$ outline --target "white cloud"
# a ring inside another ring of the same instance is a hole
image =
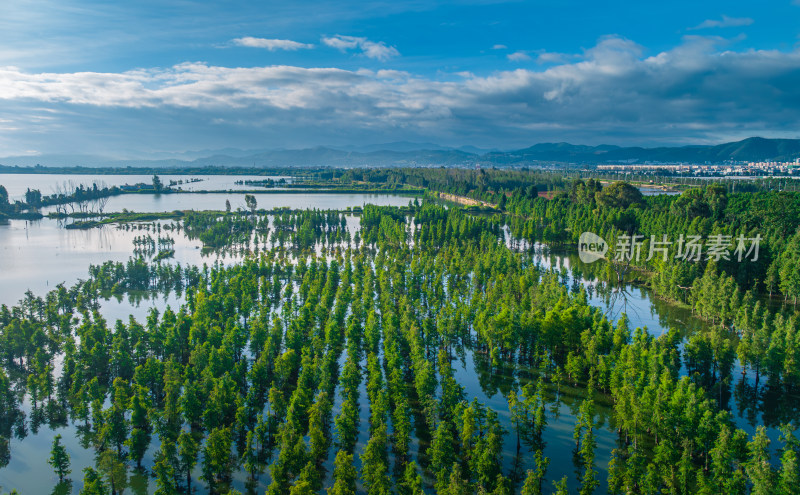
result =
[[[290,40],[280,39],[270,39],[251,37],[244,37],[240,38],[232,39],[232,43],[239,46],[257,48],[264,48],[271,51],[280,50],[284,50],[295,51],[301,49],[309,49],[315,46],[311,44],[302,43]]]
[[[521,62],[522,61],[527,61],[531,60],[531,58],[528,54],[523,51],[518,51],[507,55],[508,60],[511,61]]]
[[[360,50],[362,54],[369,58],[385,61],[389,59],[400,55],[399,51],[393,46],[388,46],[383,42],[374,42],[362,37],[337,35],[330,37],[323,37],[322,42],[326,45],[344,51],[356,49]]]
[[[712,19],[708,19],[696,26],[688,29],[695,30],[713,28],[720,28],[733,27],[748,26],[754,23],[754,20],[750,18],[733,18],[723,14],[719,20]]]
[[[542,64],[562,63],[572,58],[574,58],[577,56],[568,54],[555,52],[539,51],[537,57],[537,63]]]
[[[492,46],[493,51],[494,50],[502,50],[507,49],[507,46],[502,44],[496,44]]]
[[[358,38],[347,36],[336,35],[336,36],[328,38],[323,38],[323,43],[329,46],[343,51],[355,48],[359,46],[359,40],[365,41],[367,38]]]
[[[711,139],[724,134],[746,135],[790,132],[800,127],[800,50],[788,52],[756,50],[736,52],[725,49],[724,39],[692,36],[673,49],[648,56],[639,44],[617,37],[605,37],[581,55],[579,59],[534,70],[521,69],[497,72],[486,76],[445,74],[439,79],[390,70],[381,71],[281,66],[233,68],[191,62],[164,69],[153,68],[116,73],[34,73],[11,67],[0,68],[0,118],[29,123],[46,108],[58,109],[52,120],[36,123],[36,132],[46,136],[52,130],[92,135],[87,126],[114,126],[126,115],[128,127],[119,132],[126,137],[137,124],[142,133],[153,132],[155,122],[163,122],[164,129],[185,129],[186,139],[197,139],[201,128],[213,126],[205,135],[217,138],[221,129],[229,129],[228,136],[257,131],[270,133],[278,143],[287,138],[317,145],[334,132],[416,135],[437,139],[483,142],[494,137],[524,141],[595,139],[599,132],[611,142],[645,139]],[[331,38],[346,49],[362,42],[345,38]],[[19,145],[40,150],[40,142],[32,140]]]

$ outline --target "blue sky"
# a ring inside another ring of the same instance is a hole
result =
[[[0,5],[0,155],[64,152],[128,156],[220,148],[293,148],[320,145],[360,145],[404,140],[508,149],[548,141],[636,145],[711,143],[751,136],[800,137],[800,1],[724,2],[539,1],[249,2],[143,1],[117,5],[106,2],[69,0],[20,0]]]

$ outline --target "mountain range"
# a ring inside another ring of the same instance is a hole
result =
[[[289,150],[241,150],[228,148],[223,150],[207,150],[174,154],[168,158],[147,158],[124,159],[93,155],[72,155],[58,154],[21,156],[0,158],[0,165],[13,166],[51,166],[184,168],[217,166],[230,167],[295,167],[444,166],[530,166],[552,164],[598,164],[659,162],[672,163],[718,164],[730,161],[792,161],[800,156],[800,139],[772,139],[754,137],[743,140],[715,145],[702,145],[648,148],[607,145],[590,146],[565,143],[540,143],[524,149],[508,151],[488,150],[473,147],[451,148],[429,143],[416,143],[402,142],[356,147],[317,146],[312,148]]]

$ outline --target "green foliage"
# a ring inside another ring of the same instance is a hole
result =
[[[246,194],[248,195],[245,195],[245,202],[248,209],[249,209],[254,213],[257,207],[257,202],[256,197],[250,194]]]
[[[52,445],[50,458],[48,459],[48,463],[52,466],[55,472],[58,476],[60,482],[64,481],[64,477],[70,474],[70,457],[65,448],[61,443],[62,436],[59,434],[54,437]]]
[[[756,495],[765,495],[774,493],[775,487],[775,474],[770,463],[770,441],[763,426],[759,426],[756,434],[752,441],[748,443],[748,459],[745,468],[749,478],[753,484],[752,493]]]
[[[41,206],[42,202],[42,195],[40,191],[36,189],[32,190],[28,188],[25,195],[25,203],[30,206],[37,207]],[[3,202],[2,195],[2,191],[0,191],[0,204],[4,203]]]
[[[764,371],[772,387],[787,391],[799,376],[798,317],[766,310],[753,291],[739,291],[737,281],[716,264],[679,273],[677,264],[666,267],[671,281],[683,276],[694,286],[685,300],[709,325],[683,342],[677,329],[656,338],[642,329],[630,330],[626,317],[615,323],[589,304],[586,290],[566,286],[564,273],[534,266],[529,255],[507,247],[502,223],[527,207],[543,216],[508,225],[538,238],[540,221],[579,228],[595,222],[613,232],[629,220],[643,228],[672,216],[669,201],[644,199],[645,207],[622,210],[596,202],[598,184],[583,183],[571,194],[549,201],[516,190],[507,201],[508,215],[476,216],[427,202],[409,209],[366,207],[360,219],[364,242],[313,256],[308,248],[324,242],[344,243],[347,219],[335,212],[286,213],[277,217],[229,215],[188,215],[184,228],[196,233],[222,224],[221,245],[235,240],[231,226],[242,224],[242,235],[265,235],[267,224],[275,245],[234,265],[186,268],[141,260],[92,266],[89,279],[71,288],[60,286],[42,299],[29,295],[15,308],[0,307],[0,438],[10,438],[29,423],[19,404],[23,396],[38,410],[55,411],[79,425],[87,446],[97,449],[96,467],[86,474],[89,489],[120,491],[127,485],[123,460],[140,463],[155,433],[161,441],[152,469],[158,494],[192,490],[192,469],[200,462],[203,480],[210,490],[227,491],[235,470],[244,469],[254,481],[269,467],[271,493],[355,493],[357,485],[369,493],[419,494],[432,488],[441,493],[540,493],[551,484],[544,444],[560,440],[547,429],[567,407],[576,418],[574,434],[577,482],[583,494],[598,491],[598,428],[612,428],[619,436],[607,479],[611,492],[737,492],[748,486],[761,491],[787,491],[797,477],[797,445],[787,432],[782,442],[780,470],[769,466],[770,445],[763,430],[750,440],[721,408],[737,355],[746,367]],[[97,311],[101,292],[117,287],[183,291],[186,301],[180,308],[151,312],[141,323],[132,318],[109,326]],[[467,361],[492,407],[467,396],[460,372]],[[504,439],[518,437],[518,451],[530,472],[512,471],[504,463]],[[333,445],[337,450],[333,472],[326,478],[322,469]],[[716,205],[725,217],[736,204],[736,196]],[[506,399],[513,433],[507,437],[502,423]],[[64,364],[54,375],[56,358]]]
[[[624,209],[634,206],[642,206],[644,202],[642,194],[640,190],[634,186],[626,182],[621,181],[617,181],[595,193],[595,200],[601,207]]]
[[[354,495],[356,491],[356,481],[357,473],[353,463],[353,455],[341,449],[337,454],[334,463],[335,468],[333,473],[334,483],[327,491],[328,495]]]
[[[158,192],[161,192],[164,188],[164,186],[160,178],[157,174],[154,174],[152,178],[152,185],[154,190]]]
[[[211,431],[208,436],[203,450],[202,473],[202,478],[213,487],[219,483],[229,481],[234,465],[231,453],[232,442],[230,428],[218,428]]]
[[[86,467],[84,471],[83,487],[80,492],[80,495],[108,495],[110,492],[107,485],[104,482],[99,473],[90,467]]]

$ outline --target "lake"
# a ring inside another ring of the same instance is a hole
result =
[[[0,184],[6,188],[12,201],[24,199],[25,192],[29,189],[38,189],[44,195],[50,195],[54,193],[57,187],[65,184],[82,185],[90,188],[95,182],[100,187],[106,186],[110,187],[115,186],[132,185],[140,183],[152,184],[152,175],[130,175],[122,174],[100,175],[68,174],[0,174]],[[184,182],[175,186],[186,191],[215,190],[232,190],[255,189],[258,187],[235,183],[240,181],[272,179],[276,181],[282,179],[292,181],[292,177],[284,176],[222,175],[186,175],[158,174],[165,185],[169,185],[171,181]],[[197,178],[199,182],[188,182]]]
[[[81,278],[87,278],[89,264],[100,264],[105,261],[126,261],[133,253],[132,240],[144,232],[136,230],[121,230],[112,225],[85,230],[68,230],[63,228],[63,222],[46,218],[38,221],[12,220],[5,224],[0,224],[0,272],[2,279],[0,286],[0,304],[12,304],[17,302],[28,289],[41,296],[61,282],[71,285]],[[232,208],[244,207],[244,194],[218,194],[183,193],[158,195],[148,194],[127,194],[110,198],[106,211],[161,212],[179,210],[225,210],[225,200],[230,200]],[[387,206],[405,206],[413,197],[400,195],[348,193],[344,194],[322,193],[266,193],[256,195],[259,208],[268,209],[286,207],[297,209],[313,208],[342,210],[372,204]],[[217,256],[203,254],[200,241],[191,241],[183,235],[175,235],[175,262],[201,265],[205,262],[213,263]],[[357,219],[351,218],[349,224],[352,230],[357,224]],[[53,208],[44,208],[45,213]]]
[[[53,475],[46,463],[46,453],[54,435],[60,433],[72,457],[73,473],[78,473],[82,467],[93,465],[93,448],[84,449],[74,428],[61,428],[54,431],[43,425],[38,432],[22,440],[12,439],[12,462],[0,472],[0,485],[29,487],[37,492],[47,492],[55,484]],[[628,285],[617,297],[602,295],[592,289],[589,302],[603,311],[609,318],[616,319],[624,312],[629,316],[631,328],[646,327],[651,334],[660,335],[672,327],[682,328],[686,334],[698,330],[705,324],[691,315],[690,311],[653,299],[648,290]],[[506,389],[523,375],[535,375],[532,371],[519,366],[507,367],[507,373],[495,374],[489,380],[481,375],[486,358],[465,348],[453,364],[456,377],[470,399],[475,398],[496,410],[506,431],[503,454],[506,471],[515,461],[515,435],[505,395],[499,391]],[[569,475],[571,489],[577,489],[577,484],[572,475],[572,431],[578,406],[583,398],[583,390],[563,386],[562,401],[556,412],[549,407],[546,435],[547,445],[543,453],[552,460],[548,474],[548,479],[558,479],[564,475]],[[176,309],[183,300],[173,294],[167,297],[157,295],[135,303],[125,296],[103,302],[101,313],[111,325],[117,318],[125,320],[130,313],[142,322],[151,308],[163,309],[168,305]],[[605,488],[606,467],[616,440],[616,432],[609,427],[610,408],[598,403],[597,460],[601,490]],[[540,254],[531,255],[534,263],[544,268],[558,271],[564,267],[567,285],[579,284],[585,287],[596,287],[596,281],[573,274],[586,268],[575,256]],[[192,242],[175,233],[176,258],[198,262],[209,261],[192,250]],[[118,255],[124,258],[124,245],[131,240],[130,232],[113,229],[100,236],[115,239],[107,246],[116,246]],[[359,443],[362,447],[368,439],[366,424],[369,406],[366,392],[362,381],[360,397],[362,419]],[[153,493],[155,486],[153,481],[132,472],[131,493]],[[737,400],[730,403],[736,425],[751,433],[759,417],[746,419],[739,411]],[[83,241],[93,243],[99,239],[89,231],[71,240],[77,247]],[[151,468],[158,442],[154,439],[143,463]],[[245,493],[246,475],[240,472],[234,478],[234,486]],[[256,493],[263,493],[269,483],[269,475],[261,477]],[[523,470],[531,467],[531,455],[524,455],[520,462]],[[326,465],[329,479],[335,450],[331,449],[331,457]],[[341,396],[337,394],[333,414],[339,412]],[[73,475],[75,493],[80,488],[80,477]],[[768,430],[771,438],[777,441],[778,431],[773,427]],[[411,451],[415,454],[420,444],[415,438]],[[360,463],[356,455],[356,467]],[[41,472],[47,475],[33,476]]]
[[[126,194],[110,197],[104,212],[120,212],[124,210],[136,212],[169,212],[177,210],[210,210],[225,211],[226,201],[230,201],[232,210],[241,209],[246,210],[245,193],[173,193],[171,194]],[[343,210],[354,207],[362,207],[366,204],[385,206],[406,206],[415,197],[404,195],[350,193],[279,193],[266,191],[262,193],[252,193],[257,201],[258,208],[268,210],[285,207],[293,209],[303,209],[310,208]],[[56,211],[56,207],[52,206],[41,209],[44,214]]]
[[[37,493],[50,491],[56,480],[45,460],[54,434],[61,434],[72,458],[74,494],[80,489],[81,477],[73,474],[94,463],[93,448],[84,449],[74,428],[61,428],[53,432],[44,424],[36,434],[31,434],[23,440],[12,439],[12,462],[0,472],[0,485],[7,487],[25,487]],[[506,397],[501,390],[507,390],[523,376],[535,376],[535,372],[520,366],[507,366],[504,373],[483,376],[487,358],[464,347],[453,363],[456,378],[463,387],[469,399],[476,398],[496,411],[506,431],[503,452],[506,472],[515,460],[516,435],[512,426]],[[596,290],[590,290],[589,302],[603,311],[607,317],[616,320],[624,312],[629,316],[631,328],[644,327],[653,335],[660,335],[674,327],[681,328],[685,335],[700,329],[706,324],[693,317],[688,309],[677,307],[656,299],[645,289],[628,285],[614,295],[602,295]],[[544,452],[551,460],[547,479],[558,479],[568,474],[571,489],[577,489],[572,462],[572,431],[578,406],[584,397],[583,391],[566,385],[562,387],[561,404],[556,411],[548,403],[548,424],[545,436],[547,442]],[[136,302],[125,296],[103,302],[101,312],[111,326],[117,318],[125,320],[131,313],[141,322],[152,307],[162,311],[168,305],[175,309],[181,304],[182,298],[172,294],[166,297],[158,295]],[[605,489],[608,462],[616,441],[616,432],[608,425],[613,412],[608,406],[598,403],[596,409],[599,426],[596,431],[598,477],[601,481],[600,491]],[[565,282],[570,286],[578,284],[588,288],[597,288],[597,281],[575,274],[588,268],[574,255],[530,254],[532,262],[545,269],[564,270]],[[104,242],[110,252],[122,259],[126,258],[125,244],[132,240],[131,232],[108,228],[104,234],[81,231],[77,237],[67,237],[67,244],[77,247],[83,242],[91,243]],[[176,258],[184,262],[208,262],[183,234],[171,233],[175,240]],[[736,425],[751,433],[762,420],[761,416],[748,417],[739,410],[737,399],[729,403]],[[361,425],[358,450],[369,440],[366,422],[369,406],[364,382],[361,382]],[[132,472],[130,492],[138,494],[153,493],[156,487],[153,480]],[[155,438],[142,464],[151,468],[158,442]],[[233,486],[245,493],[246,474],[240,472],[235,476]],[[268,472],[260,478],[256,493],[263,493],[269,483]],[[520,466],[523,470],[532,467],[531,455],[523,455]],[[330,480],[335,449],[331,449],[330,458],[326,464]],[[333,413],[337,414],[342,403],[338,388]],[[779,436],[773,424],[767,431],[774,442]],[[410,450],[415,454],[420,447],[416,436]],[[198,493],[206,493],[197,482]],[[357,455],[354,461],[357,467],[361,464]],[[549,388],[550,401],[555,392]],[[236,262],[233,257],[226,262]],[[76,271],[81,262],[76,261]]]
[[[72,286],[79,278],[87,279],[89,264],[100,264],[106,261],[127,261],[133,254],[133,238],[145,233],[137,230],[125,231],[110,225],[86,230],[67,230],[56,220],[44,219],[39,221],[12,220],[6,225],[0,225],[0,272],[2,279],[0,286],[0,304],[15,304],[28,289],[40,297],[60,283]],[[183,263],[201,264],[210,260],[202,257],[200,241],[192,241],[182,235],[175,237],[175,259]]]
[[[59,221],[46,219],[36,222],[12,221],[0,228],[0,304],[15,304],[28,289],[41,296],[61,282],[71,285],[88,274],[88,266],[109,260],[126,261],[133,253],[133,238],[149,233],[138,229],[119,229],[115,226],[84,230],[65,230]],[[583,286],[589,290],[589,303],[601,309],[614,322],[624,313],[628,315],[630,328],[646,327],[651,334],[660,335],[672,328],[680,328],[684,337],[704,327],[705,323],[692,316],[688,309],[671,305],[656,298],[646,289],[627,285],[609,293],[598,290],[599,285],[590,274],[591,270],[574,255],[548,253],[545,247],[526,252],[533,265],[562,272],[564,283],[571,287]],[[74,426],[53,431],[43,424],[36,434],[32,432],[23,440],[11,439],[11,463],[0,471],[0,485],[4,491],[15,487],[23,493],[49,493],[55,485],[55,476],[46,462],[53,437],[60,433],[72,459],[73,494],[80,490],[82,477],[81,468],[94,464],[94,450],[82,448]],[[503,393],[522,375],[532,375],[533,371],[510,365],[505,373],[487,378],[484,374],[486,357],[465,348],[453,364],[457,380],[463,385],[469,399],[475,398],[496,410],[506,430],[503,453],[506,474],[514,460],[516,437],[511,424],[507,400]],[[552,460],[547,476],[549,481],[569,475],[571,490],[577,489],[572,460],[572,433],[577,407],[583,397],[583,391],[564,386],[561,406],[548,413],[545,454]],[[258,194],[259,208],[282,206],[298,208],[342,209],[371,202],[400,206],[408,204],[409,196],[350,194]],[[225,199],[229,199],[235,209],[243,194],[224,194],[125,195],[113,198],[115,208],[137,211],[169,211],[177,209],[223,209]],[[111,326],[116,319],[126,319],[131,313],[142,322],[151,308],[162,310],[167,306],[177,309],[184,299],[176,295],[146,294],[144,299],[126,296],[102,302],[101,313]],[[727,400],[736,425],[752,433],[756,424],[767,423],[769,436],[776,441],[778,434],[774,420],[774,399],[758,399],[755,410],[742,410],[735,394]],[[175,256],[167,262],[200,265],[217,261],[235,264],[241,257],[204,253],[199,241],[187,239],[184,232],[167,232],[175,242]],[[616,432],[609,427],[610,408],[598,403],[597,458],[598,478],[602,481],[598,493],[605,490],[607,464],[615,444]],[[154,493],[155,481],[132,471],[129,492],[137,494]],[[361,414],[360,449],[367,440],[367,394],[361,382]],[[154,440],[144,459],[144,465],[150,469],[158,442]],[[232,486],[245,493],[245,475],[239,471]],[[255,493],[262,493],[269,482],[269,475],[264,474]],[[347,222],[352,234],[357,227],[358,218],[350,216]],[[522,470],[531,467],[531,455],[523,455]],[[337,393],[333,414],[338,412],[342,397]],[[415,455],[420,447],[416,437],[410,451]],[[203,483],[194,483],[198,493],[206,493]],[[734,380],[739,381],[739,368],[733,371]],[[332,456],[326,465],[330,479]]]

